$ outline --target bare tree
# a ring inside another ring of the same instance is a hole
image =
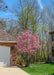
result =
[[[15,37],[17,37],[17,36],[19,32],[19,28],[16,20],[11,20],[7,22],[7,26],[8,26],[6,30],[7,32]]]
[[[7,26],[6,23],[7,22],[3,19],[0,19],[0,29],[1,29],[5,30]]]
[[[0,11],[5,11],[9,8],[8,7],[3,0],[0,0]]]

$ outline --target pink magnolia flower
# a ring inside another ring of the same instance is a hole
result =
[[[38,35],[36,33],[30,34],[30,31],[28,30],[23,31],[25,32],[21,32],[21,37],[19,34],[17,37],[17,45],[15,46],[21,54],[22,53],[32,54],[32,55],[36,53],[38,49],[39,51],[40,47],[40,44],[39,46],[40,40],[39,42]]]

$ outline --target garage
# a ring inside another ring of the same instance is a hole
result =
[[[5,31],[1,29],[0,30],[0,66],[16,66],[17,65],[16,60],[17,62],[17,48],[16,50],[15,46],[17,43],[15,37],[13,37],[13,36],[9,34]]]
[[[10,48],[5,46],[0,46],[0,66],[9,66],[10,64]]]

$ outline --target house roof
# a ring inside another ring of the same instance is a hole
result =
[[[49,32],[49,34],[53,34],[54,33],[54,29],[53,31]]]
[[[2,30],[1,28],[0,30],[0,43],[1,41],[4,42],[2,41],[7,42],[14,42],[12,43],[16,42],[16,38],[15,38],[11,35],[7,33],[7,32]]]

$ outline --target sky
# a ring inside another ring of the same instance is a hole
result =
[[[14,19],[16,19],[15,15],[13,14],[15,13],[5,12],[0,12],[0,17],[4,18],[2,17],[10,18],[10,17]],[[37,0],[39,4],[41,11],[43,9],[45,5],[50,4],[51,4],[51,1],[53,0]],[[12,7],[17,4],[17,1],[19,0],[4,0],[6,4],[7,6],[8,4],[8,8],[12,10],[13,8]]]

